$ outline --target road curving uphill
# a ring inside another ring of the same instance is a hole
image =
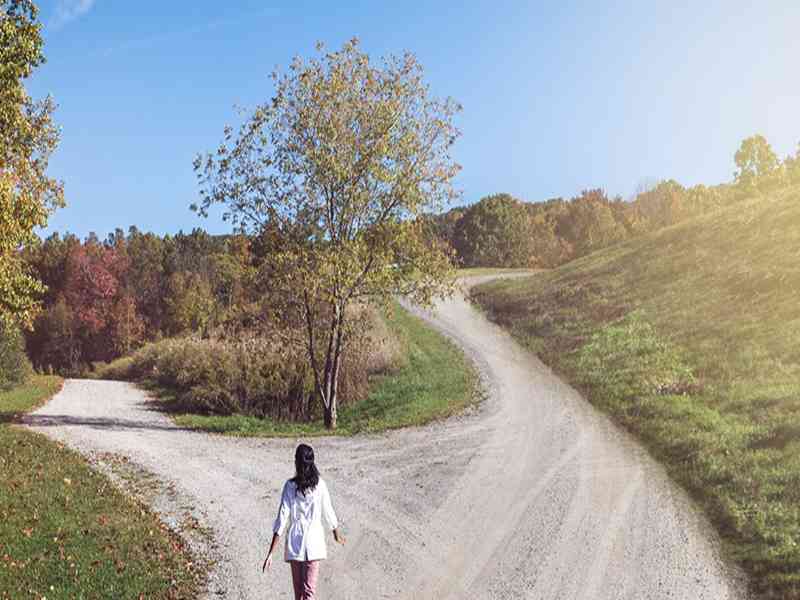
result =
[[[430,312],[416,311],[434,326],[453,338],[479,366],[489,396],[480,409],[430,426],[350,438],[320,438],[311,440],[349,542],[344,548],[332,547],[321,571],[320,596],[340,600],[364,598],[433,599],[660,599],[722,600],[744,598],[742,577],[721,558],[714,532],[656,462],[540,362],[458,295]],[[295,440],[230,438],[181,430],[153,409],[145,393],[127,383],[68,379],[61,394],[28,418],[28,425],[89,454],[122,454],[188,499],[202,524],[213,530],[218,561],[207,595],[227,598],[292,597],[288,569],[278,563],[268,575],[259,571],[283,481],[290,476]]]

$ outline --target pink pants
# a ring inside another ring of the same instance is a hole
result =
[[[319,561],[290,561],[295,596],[295,600],[316,600],[316,588],[319,571]]]

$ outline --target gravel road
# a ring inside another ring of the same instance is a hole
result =
[[[329,542],[330,558],[321,569],[320,597],[338,600],[390,598],[399,599],[625,599],[719,600],[742,597],[742,577],[721,560],[715,536],[682,491],[672,484],[658,464],[539,361],[483,316],[460,295],[421,315],[460,344],[479,367],[489,396],[477,411],[429,426],[376,435],[311,440],[347,537],[344,548]],[[68,379],[62,392],[28,418],[28,425],[93,457],[119,455],[157,477],[213,534],[213,552],[217,559],[207,596],[237,599],[292,598],[288,567],[278,561],[266,575],[260,569],[283,482],[292,475],[293,449],[299,440],[237,439],[180,430],[153,408],[145,393],[127,383]]]

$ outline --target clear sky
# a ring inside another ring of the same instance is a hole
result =
[[[572,195],[588,187],[603,187],[611,195],[629,196],[643,179],[674,178],[686,185],[730,181],[734,168],[733,155],[741,139],[759,131],[782,157],[796,149],[800,134],[800,4],[797,0],[738,1],[566,2],[429,2],[181,1],[41,0],[47,62],[30,80],[27,88],[37,98],[50,92],[60,106],[55,117],[62,128],[63,139],[51,164],[51,173],[65,182],[68,207],[55,213],[48,230],[71,231],[82,237],[94,230],[102,237],[116,227],[135,226],[164,234],[201,226],[216,234],[231,229],[217,216],[203,220],[187,209],[198,194],[191,161],[196,153],[212,149],[221,141],[223,125],[237,121],[233,106],[251,107],[270,98],[269,71],[286,65],[295,54],[311,54],[317,39],[334,48],[355,35],[372,56],[411,50],[418,56],[434,94],[456,98],[465,107],[457,121],[463,132],[455,153],[464,170],[457,181],[467,204],[489,193],[508,192],[530,201]]]

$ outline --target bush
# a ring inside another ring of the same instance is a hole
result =
[[[92,370],[86,374],[87,378],[117,381],[131,381],[135,380],[132,375],[133,360],[133,356],[127,356],[115,360],[109,363],[99,361],[92,363]]]
[[[32,368],[25,352],[25,345],[23,336],[16,326],[6,323],[0,318],[0,390],[8,390],[24,383],[32,373]]]
[[[308,366],[305,350],[285,343],[280,336],[251,336],[236,339],[202,338],[195,336],[167,339],[146,345],[129,357],[96,367],[95,377],[136,381],[149,381],[174,393],[174,409],[189,412],[220,415],[241,414],[282,420],[305,421],[318,417],[321,409],[315,402],[313,374]],[[339,385],[339,403],[343,407],[368,397],[370,377],[399,367],[400,344],[390,333],[383,319],[372,311],[367,311],[362,317],[369,320],[369,331],[366,342],[345,355]]]
[[[648,396],[685,393],[695,385],[694,375],[678,351],[660,338],[652,327],[645,319],[641,311],[634,311],[619,320],[607,325],[592,335],[591,340],[576,352],[577,368],[582,383],[596,390],[601,399],[611,404],[637,402]]]

